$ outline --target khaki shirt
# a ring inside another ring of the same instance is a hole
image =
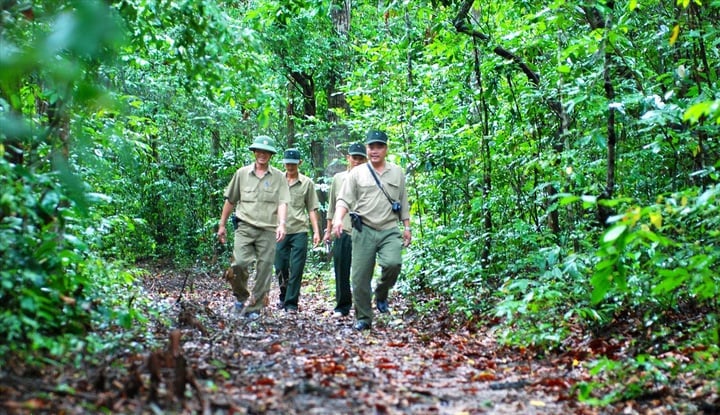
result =
[[[368,167],[372,168],[370,163],[353,168],[349,173],[343,184],[336,205],[345,207],[349,212],[351,206],[362,217],[363,223],[376,230],[385,230],[397,226],[399,220],[409,219],[409,206],[404,174],[400,167],[386,161],[384,172],[380,174],[373,170],[385,190],[392,199],[401,203],[400,215],[391,209],[391,203],[376,183]]]
[[[309,216],[309,212],[319,209],[319,202],[315,188],[314,182],[308,177],[300,173],[298,179],[290,187],[291,204],[289,204],[287,222],[286,226],[287,234],[299,233],[308,231]]]
[[[269,166],[267,173],[261,178],[255,175],[253,164],[239,168],[235,173],[225,190],[224,196],[231,204],[235,205],[235,214],[240,220],[258,228],[275,231],[278,225],[277,211],[280,204],[284,203],[290,205],[290,191],[283,172],[274,167]]]
[[[334,217],[337,200],[340,190],[349,172],[348,171],[344,171],[338,173],[334,175],[332,183],[330,188],[329,199],[328,213],[327,217],[331,219]],[[345,215],[342,222],[343,226],[343,230],[347,232],[351,232],[351,223],[349,215]]]

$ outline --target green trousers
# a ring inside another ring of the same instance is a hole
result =
[[[252,266],[255,265],[255,280],[252,289],[253,304],[246,304],[246,311],[251,312],[257,312],[263,308],[265,299],[270,290],[272,279],[272,270],[276,247],[275,232],[258,228],[241,221],[234,233],[234,253],[235,262],[233,266],[234,274],[234,280],[230,283],[237,301],[245,302],[251,297],[248,288],[248,282]]]
[[[371,323],[373,319],[372,298],[372,289],[371,284],[375,266],[377,261],[381,268],[380,280],[376,284],[374,292],[376,300],[387,301],[389,291],[396,282],[401,270],[402,252],[402,236],[399,229],[394,228],[380,231],[364,226],[361,232],[352,232],[352,263],[351,267],[352,293],[356,316],[356,320]]]
[[[277,243],[275,257],[275,271],[278,277],[278,281],[280,289],[280,301],[283,302],[283,307],[287,309],[298,309],[298,304],[302,282],[302,278],[307,257],[308,236],[308,232],[299,232],[301,233],[288,234],[282,241]]]
[[[335,288],[336,304],[334,311],[348,314],[352,306],[352,296],[351,291],[350,276],[352,252],[352,240],[351,235],[347,232],[343,232],[341,236],[335,240],[333,248],[333,261],[335,281]]]

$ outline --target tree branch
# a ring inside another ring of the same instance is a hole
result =
[[[454,26],[459,33],[464,33],[478,39],[485,41],[490,41],[490,36],[469,27],[466,22],[469,12],[474,0],[465,0],[461,6],[458,14],[454,21]],[[532,70],[521,58],[509,51],[501,47],[497,46],[492,49],[494,53],[504,58],[512,61],[518,65],[532,83],[538,86],[540,81],[539,75]]]

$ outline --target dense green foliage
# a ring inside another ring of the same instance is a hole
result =
[[[2,196],[0,200],[0,337],[9,338],[0,352],[62,351],[65,336],[81,334],[98,324],[127,324],[139,315],[131,304],[108,292],[116,286],[132,298],[132,273],[120,270],[138,260],[169,257],[179,265],[208,264],[218,248],[214,239],[223,188],[235,168],[250,161],[246,147],[254,135],[271,134],[284,146],[298,146],[306,157],[305,172],[323,183],[339,147],[362,138],[364,131],[373,125],[389,131],[391,159],[408,170],[416,244],[406,254],[403,289],[432,291],[448,301],[452,311],[465,318],[501,317],[500,334],[509,343],[559,350],[575,325],[599,332],[608,331],[621,315],[636,314],[648,330],[643,340],[657,355],[615,365],[598,361],[598,370],[630,370],[637,365],[664,364],[657,356],[673,348],[703,349],[682,370],[718,374],[720,267],[720,144],[719,33],[720,3],[643,1],[585,3],[575,1],[486,3],[469,1],[358,2],[319,0],[243,2],[129,0],[109,2],[55,0],[27,8],[17,5],[4,6],[0,31],[0,100]],[[679,321],[674,317],[689,309],[704,311],[704,321]],[[660,343],[668,331],[680,332],[686,345]],[[579,396],[593,400],[594,385],[587,384]],[[635,393],[630,386],[599,403]]]

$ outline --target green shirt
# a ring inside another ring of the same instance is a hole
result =
[[[340,190],[349,172],[348,171],[344,171],[338,173],[334,175],[329,194],[329,200],[328,213],[327,217],[331,219],[334,217],[337,200]],[[351,232],[351,223],[349,215],[345,215],[342,222],[344,231]]]
[[[288,212],[287,222],[286,226],[287,234],[299,233],[308,231],[309,216],[309,212],[319,209],[319,203],[315,188],[314,182],[308,177],[300,173],[298,179],[289,187],[290,191],[291,201],[289,205]]]
[[[290,204],[290,192],[283,172],[271,165],[262,179],[255,175],[254,164],[238,168],[225,190],[224,195],[228,202],[235,205],[235,214],[240,220],[253,226],[275,232],[278,224],[277,214],[279,204]]]
[[[399,220],[409,219],[409,206],[404,174],[400,167],[386,161],[384,172],[380,174],[373,170],[387,193],[395,201],[399,201],[401,205],[400,215],[391,209],[391,203],[376,183],[368,167],[372,168],[370,163],[353,168],[348,174],[341,189],[337,202],[337,206],[341,206],[349,210],[351,206],[362,218],[364,223],[377,230],[385,230],[397,226]]]

